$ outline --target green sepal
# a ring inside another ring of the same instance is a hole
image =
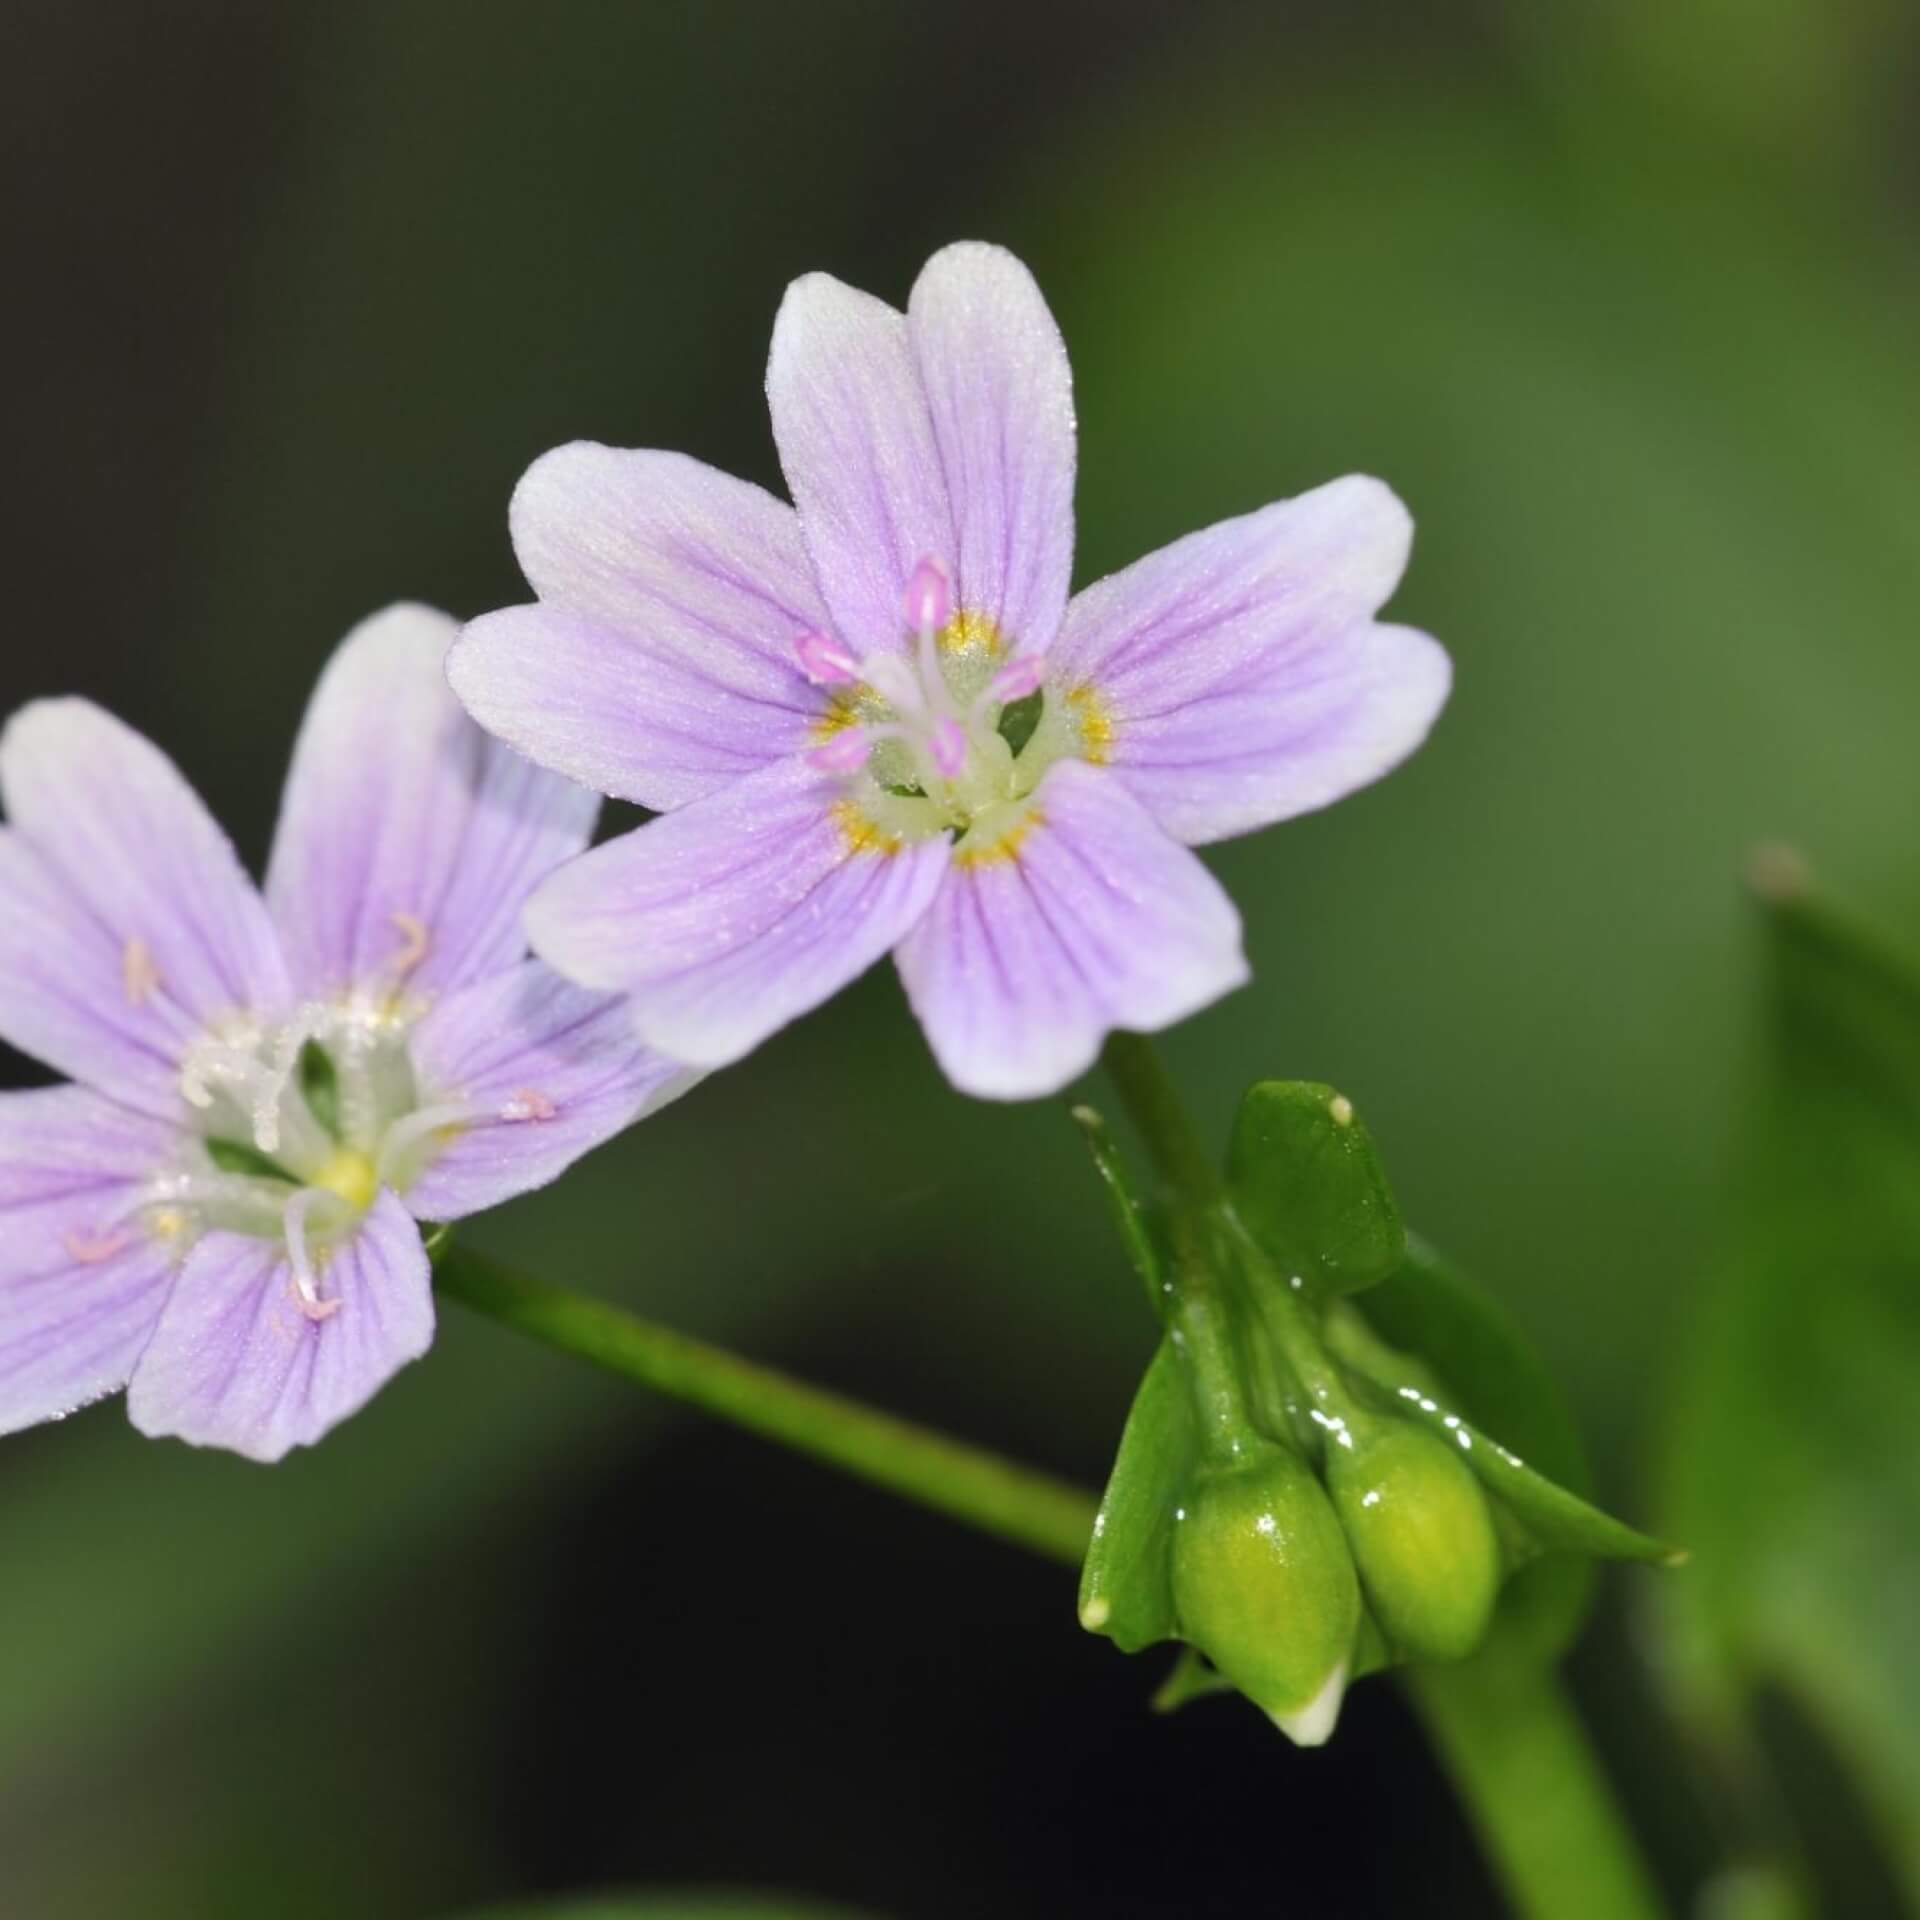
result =
[[[1171,1713],[1197,1699],[1237,1691],[1232,1682],[1214,1668],[1192,1647],[1183,1645],[1173,1666],[1148,1702],[1155,1713]]]
[[[1265,1080],[1248,1089],[1236,1116],[1228,1152],[1227,1183],[1234,1208],[1250,1235],[1289,1281],[1297,1277],[1325,1297],[1374,1287],[1402,1266],[1406,1244],[1404,1228],[1369,1133],[1346,1098],[1327,1085]]]
[[[208,1157],[220,1171],[244,1177],[273,1180],[291,1185],[298,1184],[294,1175],[266,1154],[249,1144],[220,1138],[207,1138],[203,1144]]]
[[[1123,1651],[1133,1652],[1179,1635],[1170,1574],[1176,1511],[1194,1474],[1200,1450],[1192,1393],[1171,1339],[1163,1337],[1136,1393],[1096,1521],[1082,1573],[1078,1607],[1083,1627],[1111,1638]]]
[[[297,1062],[298,1082],[303,1098],[314,1118],[327,1133],[337,1140],[341,1137],[339,1080],[336,1067],[330,1055],[316,1041],[308,1040],[302,1048]]]
[[[1111,1217],[1132,1265],[1146,1291],[1149,1304],[1157,1320],[1166,1320],[1173,1295],[1166,1277],[1166,1267],[1147,1206],[1140,1199],[1118,1147],[1100,1112],[1090,1106],[1080,1105],[1071,1109],[1071,1116],[1081,1130],[1108,1199]]]

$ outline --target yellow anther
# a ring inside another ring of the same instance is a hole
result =
[[[997,832],[982,837],[977,831],[962,838],[954,848],[953,863],[957,868],[974,869],[1017,861],[1021,847],[1034,828],[1042,823],[1043,817],[1038,809],[1030,808]]]
[[[850,854],[872,853],[887,857],[897,853],[902,845],[902,837],[879,826],[852,800],[840,800],[833,808],[834,818]]]
[[[978,611],[963,609],[955,613],[940,631],[938,637],[941,650],[951,654],[978,652],[990,657],[997,655],[1002,649],[1003,643],[999,630],[991,618]]]
[[[1108,763],[1114,734],[1114,724],[1111,714],[1096,689],[1090,684],[1084,684],[1071,690],[1066,696],[1066,705],[1078,732],[1081,755],[1089,763],[1097,766]]]

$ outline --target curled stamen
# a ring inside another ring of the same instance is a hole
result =
[[[936,633],[948,623],[952,613],[951,581],[946,569],[933,556],[922,556],[906,584],[904,599],[908,628],[915,633],[925,635]]]
[[[212,1041],[204,1041],[195,1047],[183,1064],[180,1084],[182,1095],[191,1105],[203,1110],[212,1107],[216,1086],[244,1084],[263,1071],[259,1062],[239,1048]]]
[[[376,1176],[381,1184],[391,1186],[404,1183],[407,1157],[434,1135],[465,1125],[474,1117],[466,1104],[450,1101],[423,1107],[408,1115],[389,1128],[381,1145],[376,1164]]]
[[[314,1205],[332,1197],[321,1188],[302,1188],[287,1201],[283,1216],[285,1240],[293,1275],[293,1293],[302,1314],[316,1324],[331,1317],[341,1309],[343,1303],[339,1298],[325,1299],[321,1297],[306,1233],[307,1217]]]
[[[859,661],[842,641],[823,632],[814,631],[801,634],[793,641],[793,653],[802,671],[815,685],[846,685],[856,683],[859,677]]]
[[[500,1109],[499,1116],[502,1121],[513,1123],[552,1121],[559,1111],[556,1103],[542,1091],[532,1088],[523,1088],[516,1091]]]
[[[431,947],[431,933],[425,922],[413,913],[396,911],[389,915],[390,924],[401,934],[403,943],[389,958],[386,965],[398,977],[405,978],[424,961]]]
[[[283,1098],[296,1073],[300,1057],[308,1041],[325,1032],[327,1023],[324,1009],[313,1003],[303,1006],[293,1019],[275,1038],[269,1070],[264,1078],[254,1081],[250,1116],[256,1145],[262,1153],[275,1154],[281,1145]]]
[[[129,1006],[136,1008],[144,1007],[161,985],[161,977],[147,943],[138,937],[130,937],[123,947],[121,973],[124,998]]]

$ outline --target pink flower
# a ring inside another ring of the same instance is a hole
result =
[[[793,506],[678,454],[571,444],[534,463],[512,502],[514,544],[539,600],[473,621],[449,659],[453,686],[478,722],[545,765],[666,815],[561,870],[533,895],[527,920],[537,952],[576,981],[627,994],[638,1033],[666,1054],[705,1067],[729,1063],[894,950],[911,1002],[945,1071],[964,1092],[1013,1099],[1052,1092],[1089,1065],[1110,1028],[1164,1028],[1246,980],[1238,916],[1190,848],[1325,805],[1386,772],[1420,743],[1448,693],[1449,663],[1434,640],[1373,617],[1402,575],[1411,523],[1384,484],[1354,476],[1188,537],[1069,599],[1076,427],[1065,346],[1030,274],[1004,250],[969,242],[934,256],[903,313],[820,274],[793,284],[777,318],[766,385]]]
[[[458,1219],[549,1181],[578,1157],[697,1078],[640,1043],[615,998],[581,989],[527,956],[520,909],[534,882],[588,843],[595,799],[503,750],[469,722],[447,690],[442,665],[454,622],[423,607],[399,606],[368,620],[343,643],[315,691],[295,755],[263,893],[171,761],[146,740],[85,700],[42,701],[17,713],[0,736],[0,1036],[76,1083],[0,1096],[0,1432],[57,1416],[125,1385],[136,1426],[272,1461],[345,1419],[433,1340],[429,1261],[416,1222]]]

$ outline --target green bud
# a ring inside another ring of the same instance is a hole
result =
[[[1491,1511],[1473,1473],[1455,1451],[1432,1433],[1394,1420],[1358,1437],[1355,1444],[1329,1447],[1326,1464],[1327,1481],[1375,1616],[1392,1642],[1409,1657],[1439,1660],[1458,1659],[1475,1649],[1487,1630],[1501,1579],[1502,1561]]]
[[[1301,1746],[1320,1745],[1330,1736],[1338,1716],[1361,1610],[1359,1585],[1351,1554],[1328,1496],[1301,1457],[1274,1447],[1246,1464],[1202,1470],[1176,1515],[1172,1565],[1173,1593],[1182,1635]]]

